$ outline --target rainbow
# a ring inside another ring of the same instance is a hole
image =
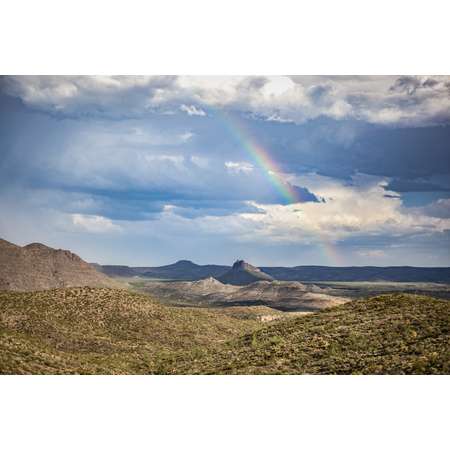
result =
[[[276,162],[273,160],[267,150],[257,143],[251,135],[244,127],[241,123],[223,110],[218,109],[215,111],[225,126],[248,154],[256,165],[261,169],[264,174],[281,195],[286,199],[288,203],[300,203],[306,201],[302,197],[301,192],[283,178],[283,173]],[[324,238],[318,245],[325,259],[335,266],[343,266],[345,263],[334,244]]]
[[[222,117],[224,123],[230,132],[243,148],[250,156],[253,161],[262,171],[271,183],[282,196],[290,203],[298,203],[304,201],[301,196],[301,193],[296,190],[294,186],[284,180],[281,170],[277,164],[271,157],[267,150],[257,143],[254,139],[240,123],[230,115],[218,110],[218,114]]]
[[[328,241],[322,240],[318,245],[325,259],[329,261],[333,266],[344,266],[347,264],[343,258],[339,253],[335,245]]]

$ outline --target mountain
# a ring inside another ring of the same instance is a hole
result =
[[[159,278],[168,278],[188,280],[196,280],[211,277],[217,278],[218,277],[225,273],[228,268],[227,266],[213,265],[198,265],[188,260],[181,260],[173,264],[152,268],[142,273],[143,276]],[[142,270],[140,267],[138,270]]]
[[[272,281],[273,279],[271,276],[263,272],[258,268],[242,260],[237,260],[233,265],[231,269],[224,274],[218,278],[221,282],[226,284],[241,285],[246,285],[258,281],[266,280],[267,281]]]
[[[39,243],[34,243],[21,247],[0,238],[0,290],[21,291],[32,291],[62,287],[79,286],[118,287],[117,282],[100,273],[74,253],[67,250],[56,250]]]
[[[380,267],[373,266],[351,267],[304,266],[298,266],[294,267],[261,267],[261,270],[278,280],[293,281],[315,282],[324,281],[346,281],[348,282],[365,281],[418,282],[450,283],[450,268],[446,267],[420,267],[402,266]]]
[[[229,266],[215,265],[199,265],[187,260],[180,260],[173,264],[155,267],[135,267],[112,265],[95,265],[97,269],[109,276],[116,277],[127,277],[140,276],[150,278],[170,279],[192,281],[212,277],[216,278],[224,274],[229,268]]]
[[[304,266],[296,266],[294,267],[260,267],[259,270],[277,280],[284,281],[317,282],[325,281],[350,282],[364,281],[411,282],[450,283],[450,267],[417,267],[403,266],[381,267],[372,266],[352,267]],[[129,277],[138,276],[150,278],[156,278],[191,281],[212,277],[219,279],[230,270],[230,266],[220,265],[198,265],[190,261],[182,260],[173,264],[156,267],[135,267],[111,265],[92,265],[98,270],[112,277]]]

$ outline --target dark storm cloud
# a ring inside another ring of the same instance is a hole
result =
[[[356,121],[334,121],[330,119],[320,118],[300,125],[258,121],[251,124],[253,132],[275,156],[276,160],[288,171],[300,172],[315,171],[324,175],[341,178],[347,178],[357,172],[389,177],[410,179],[423,178],[438,174],[450,175],[450,126],[410,128],[389,128],[366,124]]]
[[[118,220],[153,220],[169,203],[185,216],[220,215],[256,211],[246,203],[250,201],[268,204],[286,204],[290,202],[268,179],[260,167],[255,167],[248,173],[229,173],[225,164],[234,151],[222,155],[222,147],[216,144],[217,124],[204,133],[199,129],[203,141],[196,143],[206,151],[196,151],[189,141],[194,133],[183,133],[179,116],[148,115],[144,122],[122,120],[112,127],[100,121],[94,123],[70,119],[57,120],[50,116],[28,111],[20,102],[9,97],[0,97],[0,129],[2,137],[2,156],[0,164],[0,187],[10,190],[42,192],[55,191],[60,195],[46,197],[52,206],[69,213],[95,214]],[[302,202],[314,202],[319,200],[308,189],[298,186],[290,186]],[[156,124],[161,132],[156,137],[152,130],[135,132],[135,126],[149,123]],[[188,117],[181,122],[186,126],[194,125],[195,121]],[[189,136],[186,142],[178,136]],[[236,151],[235,157],[246,157]],[[203,166],[202,154],[207,166]]]
[[[433,88],[440,84],[438,80],[431,78],[420,79],[419,77],[409,76],[403,76],[396,79],[395,83],[391,86],[390,91],[395,92],[405,92],[409,95],[416,94],[417,90],[429,88]]]
[[[450,188],[448,188],[431,183],[418,180],[419,181],[404,179],[394,179],[390,181],[386,187],[386,189],[398,192],[450,192]]]

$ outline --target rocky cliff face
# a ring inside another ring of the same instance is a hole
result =
[[[273,281],[274,279],[268,274],[263,272],[258,268],[242,260],[237,260],[233,265],[231,269],[222,276],[217,279],[223,283],[237,285],[246,285],[258,281]]]
[[[117,283],[105,275],[100,273],[74,253],[67,250],[57,250],[39,243],[35,243],[22,247],[13,244],[0,238],[0,290],[25,291],[31,291],[67,287],[83,286],[100,287],[119,287]]]

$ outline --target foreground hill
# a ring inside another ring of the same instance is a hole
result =
[[[34,292],[0,292],[0,373],[20,374],[87,373],[119,374],[128,373],[151,373],[160,371],[160,364],[176,352],[194,354],[217,343],[236,337],[261,326],[261,319],[275,312],[269,308],[232,308],[224,312],[207,309],[165,307],[144,295],[135,294],[124,290],[93,288],[71,288]]]
[[[450,373],[450,302],[418,296],[386,296],[355,302],[294,318],[262,306],[225,308],[220,310],[197,308],[176,308],[162,305],[146,296],[122,290],[95,288],[69,288],[30,293],[0,292],[0,373],[18,374],[87,373],[110,374],[183,373],[299,374],[303,373],[338,374],[361,373]],[[269,315],[272,323],[263,323]]]
[[[119,286],[117,282],[100,273],[75,254],[67,250],[56,250],[39,243],[35,243],[22,247],[13,244],[0,238],[0,290],[29,291],[61,287],[84,286],[112,287]]]
[[[167,368],[168,373],[237,374],[424,374],[450,374],[450,302],[417,296],[396,295],[379,297],[361,301],[356,301],[291,320],[281,321],[228,343],[218,350],[207,352],[201,358],[181,360],[175,368]]]

